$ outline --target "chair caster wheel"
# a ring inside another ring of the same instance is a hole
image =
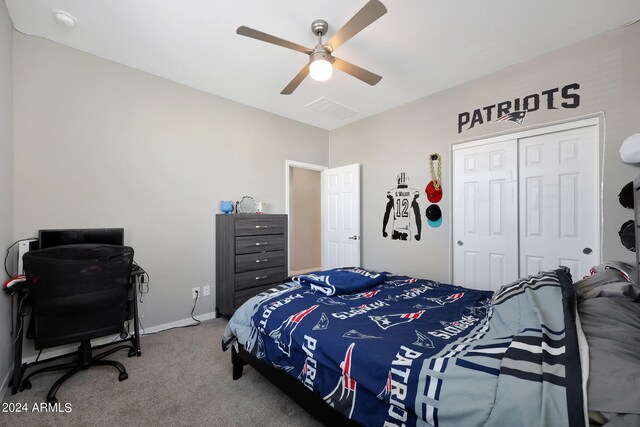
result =
[[[51,398],[47,398],[47,403],[50,404],[54,404],[58,403],[58,399],[55,397]]]
[[[133,349],[129,349],[128,353],[128,357],[130,358],[136,356],[137,353],[136,350]]]
[[[25,389],[28,390],[32,388],[32,385],[30,381],[29,380],[24,380],[19,388],[20,393],[21,392],[25,390]]]
[[[125,373],[120,373],[119,377],[119,381],[123,381],[127,379],[128,379],[128,373],[124,372]]]

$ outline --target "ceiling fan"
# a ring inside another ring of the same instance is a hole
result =
[[[237,34],[274,44],[307,54],[309,58],[309,62],[280,93],[284,95],[290,95],[309,73],[314,80],[323,81],[330,78],[334,67],[372,86],[378,83],[382,77],[369,71],[331,55],[335,50],[347,41],[379,18],[387,12],[386,8],[379,0],[370,0],[337,32],[324,45],[322,41],[322,36],[327,34],[328,26],[327,22],[323,20],[316,20],[311,23],[311,31],[318,37],[318,44],[312,49],[265,33],[245,26],[238,27]]]

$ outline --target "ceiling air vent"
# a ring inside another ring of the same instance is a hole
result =
[[[306,107],[313,111],[338,120],[343,120],[357,114],[357,112],[349,109],[325,97],[322,97],[306,105]]]

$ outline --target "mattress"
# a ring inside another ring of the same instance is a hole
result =
[[[585,425],[583,387],[574,289],[564,269],[539,274],[505,286],[495,293],[463,288],[427,280],[384,273],[382,282],[358,292],[330,296],[302,284],[290,282],[254,297],[239,309],[227,325],[223,339],[223,349],[236,341],[254,356],[294,377],[347,417],[367,426],[442,426],[503,425],[542,426]]]

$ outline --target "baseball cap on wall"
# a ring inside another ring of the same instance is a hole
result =
[[[442,213],[440,208],[437,204],[433,204],[426,208],[425,216],[426,214],[428,224],[432,227],[439,227],[442,222]]]
[[[436,190],[434,183],[431,180],[426,187],[425,190],[428,200],[432,203],[437,203],[441,200],[442,196],[442,187],[440,184]]]
[[[626,208],[633,209],[634,205],[633,182],[629,182],[623,187],[618,196],[621,205]]]
[[[635,236],[636,228],[634,220],[629,220],[622,225],[620,229],[619,234],[621,241],[624,247],[633,252],[636,252],[635,241]]]

